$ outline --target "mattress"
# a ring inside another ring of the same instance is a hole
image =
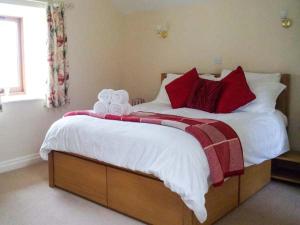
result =
[[[132,170],[154,175],[163,181],[166,187],[179,194],[187,206],[193,211],[200,222],[204,222],[208,216],[205,207],[205,197],[210,185],[209,168],[206,157],[202,148],[194,137],[184,131],[160,125],[104,120],[86,116],[76,116],[63,118],[54,123],[48,131],[40,151],[42,158],[46,160],[50,150],[56,150],[78,154],[114,165]],[[288,150],[288,142],[284,117],[279,111],[269,114],[235,113],[225,115],[219,114],[212,114],[196,110],[184,108],[174,110],[168,105],[153,102],[136,106],[134,111],[149,111],[191,117],[219,119],[232,126],[240,137],[242,144],[246,166],[257,164],[274,157]]]

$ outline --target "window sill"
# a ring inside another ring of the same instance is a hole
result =
[[[10,103],[17,102],[28,101],[41,100],[45,99],[43,97],[39,97],[30,95],[12,95],[10,96],[2,96],[1,98],[1,102],[4,103]]]

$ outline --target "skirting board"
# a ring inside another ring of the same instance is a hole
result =
[[[14,159],[1,162],[0,163],[0,173],[8,172],[14,170],[26,167],[28,166],[42,161],[40,157],[39,153],[35,153],[37,154],[33,154],[16,158]]]

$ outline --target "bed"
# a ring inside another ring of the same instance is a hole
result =
[[[199,208],[197,217],[190,208],[194,206],[185,192],[181,190],[183,188],[178,180],[182,179],[187,172],[181,172],[181,177],[176,177],[174,173],[169,180],[164,179],[164,170],[158,170],[151,165],[145,170],[147,166],[136,163],[141,160],[144,164],[148,163],[142,157],[148,158],[146,150],[136,158],[134,162],[122,161],[113,161],[117,158],[122,158],[122,154],[131,154],[140,147],[139,143],[133,141],[135,137],[130,135],[127,129],[137,130],[137,124],[131,124],[118,131],[125,134],[126,141],[117,143],[112,140],[108,141],[111,146],[102,146],[108,135],[100,137],[104,140],[81,140],[81,151],[76,151],[76,140],[80,140],[80,132],[75,133],[74,143],[69,143],[65,135],[60,142],[64,144],[59,145],[56,139],[59,134],[55,132],[48,140],[54,139],[43,144],[44,154],[43,159],[48,157],[49,171],[49,181],[50,187],[58,187],[83,197],[107,207],[147,223],[157,225],[185,225],[212,224],[245,201],[267,184],[270,180],[271,165],[270,160],[283,152],[286,144],[283,139],[280,150],[273,151],[269,149],[263,154],[253,158],[250,153],[245,162],[246,169],[244,175],[230,178],[220,187],[209,187],[208,174],[205,173],[207,166],[204,161],[196,161],[194,165],[200,165],[199,171],[204,171],[200,178],[198,173],[193,173],[196,178],[181,183],[194,182],[198,179],[202,180],[197,188],[201,188],[206,195],[202,198],[198,196],[194,199],[205,202],[206,215],[199,215],[204,210]],[[277,111],[271,120],[283,121],[283,114],[288,115],[288,89],[280,95],[277,104]],[[144,125],[148,127],[141,131],[140,138],[147,136],[147,130],[152,133],[166,132],[164,137],[172,139],[176,138],[179,133],[171,128],[163,128],[159,126]],[[138,106],[136,110],[154,109],[156,112],[173,113],[165,106],[154,102]],[[59,126],[75,129],[69,124],[97,123],[94,119],[87,122],[86,118],[78,117],[62,122]],[[100,148],[109,149],[109,154],[99,156],[96,150],[99,146],[95,145],[97,141],[101,143]],[[282,75],[282,81],[288,88],[289,75]],[[181,109],[174,112],[178,114],[186,114],[188,109]],[[113,124],[109,123],[100,126],[109,127],[113,130]],[[277,128],[282,130],[285,124],[280,122]],[[203,220],[207,215],[207,220],[203,223],[199,223],[199,218]],[[251,120],[251,116],[245,115],[245,120]],[[267,117],[262,116],[259,121],[265,121]],[[156,135],[153,140],[160,140],[160,136]],[[196,158],[194,153],[189,153],[191,158]],[[184,160],[185,155],[181,155],[178,160]],[[177,142],[185,147],[185,141]],[[165,144],[161,142],[159,146],[151,146],[158,148]],[[166,74],[162,74],[162,80],[166,78]],[[197,112],[188,110],[191,115]],[[133,145],[126,146],[132,140]],[[128,149],[120,153],[119,149]],[[186,140],[193,137],[187,135]],[[204,187],[201,182],[208,183]],[[95,149],[89,152],[87,148]],[[169,173],[177,170],[173,168]],[[85,129],[77,127],[80,131]],[[171,137],[170,132],[175,132]],[[174,160],[171,165],[176,165]],[[200,116],[205,117],[205,113]],[[91,132],[89,128],[86,132]],[[245,137],[248,132],[244,132]],[[116,153],[118,157],[113,157]]]

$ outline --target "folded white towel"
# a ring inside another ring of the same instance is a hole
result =
[[[112,93],[111,103],[125,104],[129,102],[129,95],[127,91],[123,90],[117,90]]]
[[[116,103],[112,103],[111,105],[110,103],[109,110],[109,114],[121,116],[124,115],[128,115],[133,112],[133,108],[129,103],[121,104]]]
[[[109,112],[109,104],[105,102],[101,101],[99,101],[94,104],[94,108],[93,109],[95,113],[102,114],[108,114]]]
[[[98,95],[98,100],[109,104],[110,103],[112,99],[112,95],[114,91],[113,89],[103,89]]]

